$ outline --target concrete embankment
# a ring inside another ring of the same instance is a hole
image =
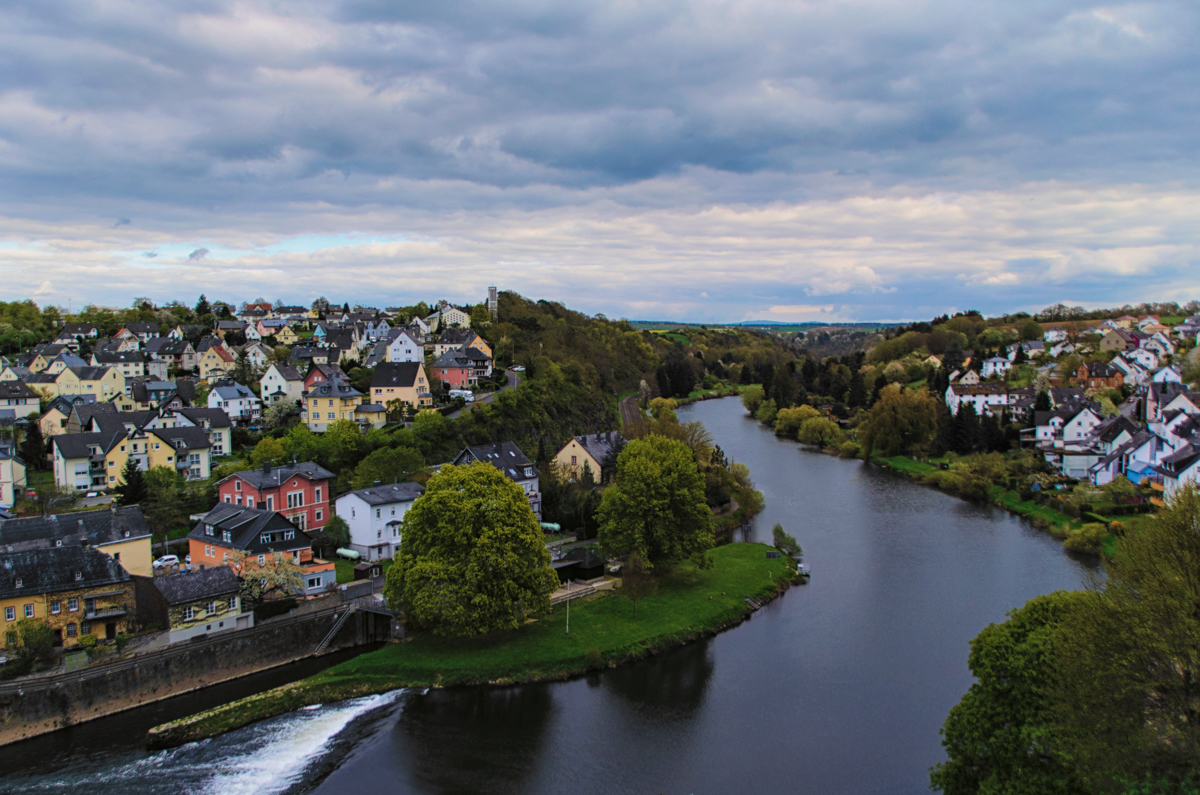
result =
[[[77,672],[17,681],[0,686],[0,745],[7,744],[283,665],[312,655],[346,607],[332,604],[329,609],[272,620],[252,629],[236,631],[92,667]],[[347,621],[324,652],[330,652],[365,642],[361,622]]]

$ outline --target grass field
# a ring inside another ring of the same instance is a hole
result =
[[[235,702],[156,729],[152,736],[154,744],[172,745],[204,738],[314,703],[382,692],[406,686],[439,686],[510,682],[569,677],[677,645],[722,627],[748,613],[747,597],[767,598],[795,576],[787,558],[767,559],[768,546],[757,544],[730,544],[712,550],[713,567],[704,571],[687,562],[662,577],[657,595],[638,601],[636,619],[632,602],[617,595],[603,595],[574,602],[570,609],[570,635],[566,631],[567,606],[558,606],[552,614],[518,629],[474,638],[446,638],[421,632],[407,642],[390,645],[347,661],[301,682]]]
[[[904,473],[922,475],[930,472],[937,471],[936,467],[922,461],[916,461],[904,456],[896,456],[888,458],[876,457],[872,459],[893,469]]]
[[[332,558],[335,565],[336,577],[338,583],[345,583],[353,581],[353,571],[356,561],[352,561],[339,558]],[[388,559],[387,560],[375,561],[382,566],[382,573],[386,575],[387,571],[392,564],[392,560]]]

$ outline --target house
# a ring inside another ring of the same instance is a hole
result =
[[[1178,383],[1183,383],[1182,373],[1178,365],[1170,365],[1159,369],[1154,373],[1151,380],[1156,383],[1165,383],[1169,382]]]
[[[150,360],[156,362],[166,362],[169,368],[186,371],[192,371],[197,367],[198,359],[196,350],[188,340],[163,337],[147,341],[145,348],[146,353]]]
[[[464,311],[447,303],[442,301],[437,309],[425,318],[425,323],[432,329],[444,329],[456,326],[466,328],[470,327],[469,315]]]
[[[135,427],[131,430],[124,428],[124,435],[105,453],[107,476],[107,485],[110,489],[120,484],[120,478],[129,457],[135,458],[140,470],[146,471],[153,467],[162,466],[174,470],[187,480],[205,480],[211,475],[211,444],[208,433],[197,427],[153,428]]]
[[[145,358],[140,351],[112,352],[105,351],[101,352],[93,352],[90,364],[96,367],[112,367],[118,369],[126,379],[145,376],[146,367]]]
[[[10,508],[15,505],[16,497],[23,492],[27,485],[26,466],[13,447],[4,443],[0,443],[0,506]]]
[[[1042,355],[1046,352],[1045,342],[1038,340],[1033,341],[1025,342],[1021,347],[1024,353],[1027,358],[1035,358]],[[1010,361],[1015,360],[1017,353],[1016,345],[1008,356]]]
[[[152,535],[140,507],[135,505],[63,514],[17,518],[0,523],[0,547],[9,551],[85,546],[97,549],[116,560],[126,571],[135,576],[152,577]]]
[[[1008,358],[1004,357],[993,357],[984,360],[982,366],[982,375],[984,378],[1002,375],[1010,370],[1012,365]]]
[[[442,332],[433,346],[431,353],[434,358],[438,358],[448,352],[461,350],[477,335],[468,328],[448,328]]]
[[[270,361],[273,352],[266,346],[259,342],[249,342],[240,349],[239,353],[244,353],[250,366],[256,369],[265,368]]]
[[[318,364],[314,362],[310,367],[304,378],[302,394],[312,389],[317,385],[328,380],[340,380],[348,383],[349,377],[337,364]]]
[[[1141,346],[1156,353],[1160,356],[1167,356],[1174,355],[1176,349],[1174,344],[1166,334],[1162,332],[1157,332],[1152,336],[1145,340]]]
[[[1179,489],[1190,483],[1194,485],[1200,482],[1200,445],[1190,444],[1166,457],[1159,463],[1157,470],[1163,477],[1164,496],[1169,500],[1173,498]]]
[[[155,579],[154,584],[166,600],[168,608],[169,643],[174,643],[213,633],[254,627],[253,610],[244,610],[240,594],[241,580],[229,566],[217,566],[188,571]]]
[[[968,370],[960,376],[958,371],[952,373],[949,380],[954,383],[966,386],[981,384],[981,378],[979,374],[972,370]]]
[[[1109,364],[1101,362],[1090,362],[1081,364],[1075,373],[1075,379],[1080,385],[1089,389],[1097,388],[1116,389],[1124,384],[1124,376],[1121,370]]]
[[[1046,343],[1054,343],[1063,342],[1068,340],[1068,334],[1063,328],[1054,327],[1044,331],[1043,336],[1043,341]]]
[[[86,491],[107,488],[109,481],[106,455],[124,439],[125,432],[116,433],[68,433],[52,437],[50,444],[56,485],[63,489]]]
[[[117,406],[111,403],[85,402],[87,403],[74,403],[67,421],[66,432],[69,434],[86,432],[91,424],[91,417],[96,414],[116,414],[120,411]]]
[[[561,472],[567,473],[570,480],[579,480],[585,463],[589,468],[595,481],[600,484],[611,474],[610,470],[615,464],[615,455],[625,444],[624,438],[617,432],[606,432],[573,437],[555,454],[553,461]]]
[[[41,432],[44,439],[67,432],[67,424],[74,406],[82,403],[95,401],[95,395],[77,395],[70,398],[64,397],[55,398],[47,408],[38,421]]]
[[[40,410],[40,402],[39,395],[25,383],[21,381],[0,381],[0,409],[8,409],[14,411],[14,417],[19,419],[37,415]]]
[[[93,324],[87,323],[78,324],[66,323],[53,343],[66,345],[77,352],[81,340],[96,340],[99,335],[99,328]]]
[[[395,363],[402,362],[422,362],[424,358],[424,346],[408,329],[391,329],[386,339],[386,354],[383,361]]]
[[[259,320],[254,327],[259,339],[275,335],[284,329],[288,328],[288,322],[280,318],[264,318]]]
[[[193,563],[205,567],[224,564],[231,565],[239,552],[246,555],[244,576],[252,576],[254,565],[265,565],[268,556],[280,556],[288,558],[301,569],[301,592],[296,595],[313,596],[322,595],[336,585],[335,564],[313,557],[310,536],[277,511],[220,503],[201,518],[189,535],[189,551]]]
[[[210,444],[210,456],[217,457],[228,455],[232,452],[232,423],[227,414],[221,409],[191,408],[163,406],[142,426],[148,429],[167,429],[179,427],[193,427],[202,429],[208,436]]]
[[[81,636],[93,635],[102,640],[115,640],[119,634],[131,633],[136,612],[136,599],[131,575],[113,558],[92,547],[66,545],[57,547],[0,553],[3,574],[0,578],[0,605],[6,627],[21,618],[37,618],[49,625],[53,633],[55,646],[68,648],[78,643]],[[5,635],[0,632],[0,645],[7,641]]]
[[[324,432],[332,422],[343,420],[356,420],[355,410],[362,402],[363,394],[346,382],[339,379],[321,381],[305,394],[304,406],[306,423],[312,432]]]
[[[1123,315],[1113,320],[1113,321],[1119,328],[1126,329],[1132,328],[1136,322],[1136,318],[1129,315]]]
[[[260,469],[235,473],[217,482],[218,500],[227,504],[281,511],[290,522],[303,529],[319,530],[326,524],[330,515],[329,501],[335,475],[311,461],[277,466],[266,464]]]
[[[377,365],[372,380],[370,390],[370,402],[387,405],[396,400],[417,408],[430,407],[433,402],[423,366],[418,362],[390,362]]]
[[[261,418],[262,406],[260,399],[249,388],[236,383],[214,387],[207,397],[207,408],[223,410],[235,424],[250,424],[255,423]]]
[[[94,394],[98,401],[106,402],[123,393],[125,388],[125,378],[118,369],[107,367],[83,366],[85,367],[68,367],[54,377],[51,384],[42,383],[38,385],[45,388],[49,397],[68,396],[79,394]]]
[[[127,323],[120,331],[125,332],[144,342],[151,339],[161,336],[160,325],[155,323]]]
[[[1144,383],[1150,379],[1150,372],[1127,354],[1118,354],[1109,364],[1121,372],[1125,383],[1135,385]]]
[[[420,485],[409,481],[403,483],[379,485],[346,493],[338,497],[336,503],[336,512],[349,526],[351,540],[349,548],[360,553],[364,560],[371,561],[392,558],[398,550],[401,540],[400,528],[404,515],[425,489]]]
[[[230,333],[244,335],[247,325],[244,321],[234,320],[219,320],[216,324],[215,331],[216,335],[224,340]]]
[[[305,390],[304,378],[296,368],[289,364],[275,362],[269,365],[260,380],[260,392],[263,401],[267,406],[283,400],[295,401],[298,405],[303,398],[303,394]]]
[[[1004,384],[965,384],[961,382],[951,383],[946,392],[945,402],[952,415],[956,416],[962,403],[971,403],[978,415],[1002,413],[1010,402],[1009,388]]]
[[[295,345],[300,342],[300,336],[291,328],[285,325],[274,334],[279,344],[286,345]]]
[[[1161,405],[1161,416],[1165,417],[1169,412],[1180,411],[1191,416],[1200,416],[1200,392],[1180,391],[1171,396],[1169,400]]]
[[[386,407],[381,404],[373,403],[361,404],[355,408],[355,420],[362,428],[365,431],[372,428],[382,428],[387,422],[387,416]]]
[[[1145,369],[1151,371],[1157,369],[1160,365],[1160,361],[1158,353],[1148,348],[1141,348],[1127,352],[1121,358],[1127,358],[1135,362]]]
[[[531,508],[540,521],[542,507],[538,471],[521,450],[513,442],[504,442],[465,448],[451,463],[455,465],[466,465],[479,461],[490,464],[500,470],[524,490]]]
[[[1103,419],[1093,404],[1069,404],[1049,412],[1034,412],[1035,439],[1040,443],[1070,445],[1079,445],[1087,442]]]
[[[1117,329],[1110,329],[1101,339],[1099,347],[1102,352],[1116,351],[1121,352],[1132,350],[1140,347],[1140,341],[1138,337],[1122,328]]]
[[[231,352],[222,345],[212,345],[199,357],[198,364],[200,378],[209,381],[228,376],[233,370],[235,366],[235,358]]]
[[[454,349],[445,352],[430,365],[431,374],[452,388],[468,388],[476,383],[474,363],[459,349]]]

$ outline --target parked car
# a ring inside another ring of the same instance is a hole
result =
[[[513,372],[524,372],[526,368],[520,365],[515,365],[510,368]]]
[[[167,568],[179,565],[179,557],[173,554],[169,554],[161,557],[154,561],[152,565],[155,569]]]

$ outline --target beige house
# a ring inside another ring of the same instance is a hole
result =
[[[553,460],[559,471],[567,475],[570,480],[577,480],[582,476],[585,465],[589,468],[596,483],[600,483],[606,473],[604,467],[612,452],[624,444],[624,438],[617,432],[606,432],[573,437],[556,453]]]
[[[419,408],[432,406],[432,396],[423,366],[417,362],[385,362],[377,366],[372,380],[369,398],[370,402],[386,406],[394,400]]]
[[[233,371],[235,364],[234,356],[223,346],[212,346],[200,357],[198,365],[200,378],[204,380],[211,380],[225,376]]]

